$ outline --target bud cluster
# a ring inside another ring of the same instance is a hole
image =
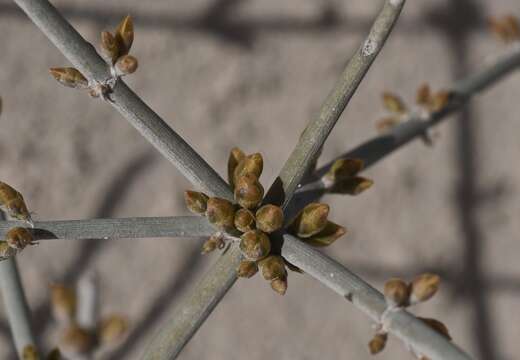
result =
[[[111,346],[118,343],[128,331],[128,320],[124,316],[112,314],[100,319],[93,328],[87,328],[79,324],[77,320],[77,309],[79,300],[75,290],[62,284],[50,284],[52,313],[61,327],[60,336],[60,347],[65,354],[74,358],[90,354],[101,346],[106,345]]]
[[[454,100],[455,95],[452,91],[446,90],[442,90],[432,93],[428,84],[424,83],[417,89],[416,98],[416,105],[409,108],[399,96],[390,92],[383,92],[382,99],[384,107],[391,115],[383,118],[377,123],[376,127],[380,133],[385,133],[392,130],[396,126],[413,118],[421,119],[425,121],[430,119],[432,114],[443,110]],[[429,134],[425,133],[422,140],[428,145],[432,145],[432,140]]]
[[[4,182],[0,182],[0,210],[4,212],[8,218],[24,221],[33,227],[33,221],[22,194]],[[0,261],[14,256],[21,251],[28,245],[33,245],[37,244],[34,240],[33,234],[30,229],[23,227],[12,227],[6,234],[4,240],[0,241]]]
[[[89,89],[89,94],[93,97],[101,97],[105,100],[107,95],[119,77],[133,73],[137,70],[138,64],[137,58],[129,54],[134,38],[134,32],[132,19],[130,16],[126,16],[117,27],[114,33],[106,31],[101,31],[101,41],[100,45],[102,57],[109,63],[112,76],[113,77],[101,83],[96,82],[90,83],[80,71],[72,67],[67,67],[51,68],[50,73],[60,83],[68,87],[80,89]]]
[[[498,18],[496,17],[491,17],[489,20],[489,25],[491,30],[495,35],[500,40],[507,44],[516,42],[520,42],[520,24],[518,18],[512,15],[506,15]]]
[[[259,180],[263,169],[263,157],[258,153],[247,155],[241,150],[237,148],[233,148],[230,153],[228,164],[228,181],[233,191],[235,203],[216,197],[210,197],[200,192],[192,191],[185,191],[185,202],[188,209],[195,214],[205,216],[208,220],[218,231],[205,242],[202,247],[202,254],[224,248],[226,239],[240,235],[239,247],[244,258],[237,270],[238,277],[249,278],[255,275],[259,269],[266,280],[270,281],[273,289],[283,295],[287,287],[287,274],[283,257],[271,254],[271,241],[268,235],[284,227],[284,214],[280,207],[270,204],[261,205],[265,191]]]
[[[424,302],[430,299],[437,293],[440,283],[440,278],[437,274],[425,273],[418,276],[409,283],[399,278],[392,278],[385,283],[384,290],[384,294],[388,307],[387,312],[396,309],[409,307],[418,303]],[[385,324],[381,323],[377,332],[368,344],[370,354],[376,354],[382,351],[385,347],[387,339],[387,333],[385,329]],[[448,339],[451,340],[447,327],[441,322],[435,319],[416,317],[424,322],[434,330]],[[419,355],[418,358],[426,360],[425,356]]]

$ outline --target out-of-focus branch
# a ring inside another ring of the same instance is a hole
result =
[[[505,76],[520,68],[520,46],[513,46],[509,48],[494,61],[488,64],[476,73],[454,83],[450,90],[454,91],[455,99],[445,109],[431,114],[431,118],[426,121],[415,118],[410,119],[396,126],[386,134],[377,136],[348,151],[320,168],[305,180],[302,187],[298,189],[287,210],[288,214],[294,214],[306,204],[317,200],[325,193],[325,186],[320,180],[327,172],[336,160],[342,158],[359,158],[363,160],[366,168],[373,165],[397,149],[411,141],[424,135],[427,130],[436,125],[466,104],[472,97],[494,85]]]

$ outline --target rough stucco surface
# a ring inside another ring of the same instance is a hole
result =
[[[437,298],[417,308],[417,314],[445,321],[457,343],[479,359],[512,359],[518,354],[520,270],[518,255],[520,173],[515,166],[520,151],[518,110],[519,77],[517,73],[474,100],[461,116],[451,117],[437,128],[439,136],[433,149],[415,141],[367,171],[376,186],[360,197],[326,198],[331,205],[331,219],[348,227],[350,234],[326,251],[380,289],[385,279],[396,275],[411,278],[425,269],[440,271],[445,281]],[[97,43],[100,30],[113,28],[127,12],[135,16],[136,38],[133,52],[140,59],[140,69],[128,81],[132,88],[224,176],[228,150],[236,145],[250,152],[262,151],[266,163],[262,182],[267,188],[279,171],[307,121],[314,115],[347,59],[362,40],[382,1],[255,1],[225,0],[139,1],[58,1],[54,3],[87,39]],[[0,122],[0,178],[22,191],[37,219],[72,219],[113,216],[160,216],[185,214],[181,191],[190,187],[186,180],[107,104],[89,98],[86,94],[59,86],[46,72],[49,67],[68,64],[65,59],[10,1],[0,0],[0,93],[5,103]],[[122,347],[99,353],[99,359],[138,359],[144,346],[171,309],[215,258],[195,255],[201,241],[181,239],[145,239],[133,241],[48,241],[23,253],[18,259],[39,338],[50,346],[56,339],[56,326],[49,314],[47,283],[64,279],[72,283],[88,269],[99,274],[103,314],[114,312],[127,314],[137,330]],[[185,349],[182,359],[370,359],[365,347],[372,334],[371,323],[351,305],[306,275],[290,274],[288,294],[282,298],[272,292],[261,278],[238,282]],[[408,1],[398,26],[360,87],[323,150],[322,163],[376,134],[374,124],[383,114],[379,99],[382,90],[392,89],[411,100],[418,85],[428,80],[434,88],[443,88],[491,59],[502,47],[485,29],[486,16],[518,11],[517,0]],[[0,308],[0,359],[12,359],[4,310]],[[400,342],[391,339],[381,359],[411,359]]]

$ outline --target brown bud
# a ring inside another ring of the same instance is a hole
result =
[[[384,92],[382,98],[383,96],[383,103],[386,109],[392,112],[400,114],[404,113],[407,111],[406,107],[400,97],[392,93],[388,92]]]
[[[46,358],[44,359],[47,360],[60,360],[62,359],[60,349],[56,348],[54,348],[48,353]]]
[[[441,322],[435,319],[431,318],[427,318],[417,317],[418,319],[423,321],[424,322],[434,330],[449,340],[453,340],[452,339],[446,326]]]
[[[237,270],[237,276],[240,277],[246,278],[250,278],[255,275],[258,271],[258,265],[253,261],[242,261],[239,266]]]
[[[392,305],[396,305],[400,307],[408,305],[410,295],[410,291],[407,283],[400,279],[396,278],[392,278],[385,283],[384,290],[384,294],[386,299],[388,303]]]
[[[325,176],[329,181],[335,181],[347,178],[351,178],[364,168],[364,164],[363,160],[359,159],[347,158],[343,158],[335,161]]]
[[[210,223],[211,223],[221,229],[226,230],[233,229],[235,208],[233,204],[227,200],[220,198],[212,197],[208,199],[207,204],[206,215]]]
[[[138,61],[136,57],[129,55],[124,55],[118,59],[115,65],[118,71],[121,75],[125,75],[134,73],[137,70],[138,66]]]
[[[275,279],[284,278],[288,275],[285,267],[285,263],[282,257],[278,255],[271,255],[259,261],[258,265],[261,271],[262,275],[265,280],[271,280]]]
[[[228,181],[232,189],[234,189],[234,176],[235,170],[240,162],[244,159],[245,159],[245,155],[243,151],[237,147],[235,147],[231,149],[230,154],[228,160]]]
[[[425,83],[418,88],[416,96],[416,103],[419,105],[427,107],[431,103],[432,99],[432,97],[429,85]]]
[[[71,323],[75,317],[76,305],[77,301],[75,291],[72,289],[60,284],[50,284],[51,296],[51,303],[54,316],[58,321],[65,323]]]
[[[440,284],[440,278],[438,275],[427,273],[420,275],[414,279],[410,286],[412,295],[411,296],[411,302],[414,303],[427,301],[429,299],[434,296],[438,289]]]
[[[122,339],[127,332],[128,328],[128,321],[125,317],[118,315],[111,315],[101,321],[98,336],[102,342],[108,344],[117,342]]]
[[[508,30],[510,40],[512,41],[516,40],[520,40],[520,25],[517,17],[510,15],[506,15],[503,20],[504,24]]]
[[[254,229],[255,227],[255,217],[251,211],[243,208],[240,208],[240,209],[236,211],[234,219],[234,224],[237,229],[241,232],[246,232]]]
[[[302,210],[293,222],[291,226],[291,230],[298,236],[302,238],[307,238],[318,233],[326,227],[327,223],[327,219],[329,211],[329,207],[327,204],[317,203],[311,203]]]
[[[88,80],[76,69],[72,67],[66,67],[64,68],[52,68],[49,70],[52,76],[59,82],[63,85],[68,87],[75,88],[84,89],[88,87]]]
[[[334,242],[339,238],[345,234],[346,234],[347,230],[343,227],[330,221],[328,221],[324,229],[317,234],[307,238],[301,239],[306,243],[313,246],[318,247],[322,247],[331,245]]]
[[[49,352],[46,357],[46,360],[61,360],[62,358],[60,350],[57,348],[55,348]]]
[[[222,235],[217,233],[213,235],[206,241],[203,243],[201,254],[206,254],[213,251],[218,248],[221,249],[225,246],[225,244],[222,238]]]
[[[246,174],[236,179],[234,194],[235,198],[239,205],[243,207],[248,209],[252,209],[258,206],[261,202],[263,198],[264,192],[263,186],[260,183],[257,176],[252,174]]]
[[[38,244],[34,240],[32,233],[27,229],[23,227],[14,227],[8,231],[5,236],[7,238],[5,239],[9,246],[13,248],[18,250],[22,250],[28,245],[33,245]]]
[[[376,127],[379,133],[383,133],[391,131],[392,129],[400,123],[400,119],[393,117],[386,117],[377,122]]]
[[[9,245],[6,241],[0,241],[0,261],[7,259],[16,255],[18,251],[10,246]]]
[[[113,34],[107,31],[101,31],[101,52],[104,59],[113,64],[118,60],[120,50],[117,42]]]
[[[257,228],[267,233],[271,233],[279,229],[283,226],[284,220],[284,215],[282,209],[279,207],[271,204],[267,204],[258,209],[256,213],[256,224]]]
[[[187,207],[192,213],[200,215],[204,215],[207,209],[207,204],[209,197],[201,192],[189,191],[185,191],[184,197],[185,199],[185,203]]]
[[[263,170],[263,158],[260,153],[256,153],[247,156],[240,160],[236,167],[234,171],[234,183],[236,184],[239,178],[245,175],[250,174],[254,175],[259,179]]]
[[[329,193],[342,194],[352,195],[353,196],[358,195],[372,186],[375,183],[371,180],[363,177],[356,176],[350,178],[342,179],[335,182],[328,190]]]
[[[245,233],[241,236],[240,247],[243,255],[249,260],[256,261],[261,259],[265,257],[270,253],[271,247],[270,239],[266,234],[261,231],[257,230],[252,230]]]
[[[368,345],[370,354],[374,355],[381,352],[385,348],[387,340],[387,336],[388,337],[386,333],[376,333]]]
[[[286,293],[288,285],[287,278],[285,277],[286,278],[275,279],[271,281],[271,287],[274,291],[283,296]]]
[[[433,95],[432,101],[430,106],[430,110],[433,112],[437,112],[444,109],[448,104],[450,102],[454,95],[452,91],[441,90]]]
[[[117,42],[120,49],[120,55],[125,55],[129,52],[133,42],[134,38],[134,32],[132,18],[128,14],[121,22],[118,26],[116,30],[115,37]]]
[[[31,344],[25,346],[22,351],[22,355],[21,359],[24,360],[39,360],[40,358],[37,350],[35,346]]]
[[[62,335],[60,342],[61,344],[60,348],[62,348],[66,353],[80,354],[85,353],[91,350],[95,343],[93,335],[88,331],[78,326],[73,324],[66,329]]]

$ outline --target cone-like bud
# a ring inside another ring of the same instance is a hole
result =
[[[512,41],[516,40],[520,40],[520,24],[517,17],[510,15],[506,15],[508,16],[505,16],[503,21],[507,28],[509,33],[509,37]]]
[[[234,171],[234,183],[236,184],[239,178],[245,175],[250,174],[254,175],[259,179],[263,170],[263,158],[260,153],[256,153],[247,156],[240,160],[236,167]]]
[[[347,158],[343,158],[335,161],[325,176],[328,180],[333,181],[337,181],[343,179],[350,178],[356,175],[360,171],[364,168],[364,162],[360,159]]]
[[[220,198],[212,197],[208,199],[207,204],[206,215],[210,223],[211,223],[221,229],[226,230],[233,229],[235,208],[233,204],[227,200]]]
[[[242,261],[239,266],[237,270],[237,276],[240,277],[246,278],[250,278],[255,275],[258,271],[258,266],[256,262],[252,261]]]
[[[391,131],[392,129],[400,123],[399,119],[395,117],[385,117],[377,122],[376,127],[379,133],[383,133]]]
[[[423,302],[433,297],[439,288],[440,282],[440,278],[438,275],[427,273],[420,275],[414,279],[410,286],[411,288],[411,303]]]
[[[18,251],[10,246],[9,245],[6,241],[0,241],[0,261],[7,259],[16,255]]]
[[[329,207],[327,204],[317,203],[311,203],[302,210],[293,222],[291,226],[291,230],[299,237],[303,238],[307,238],[312,236],[318,233],[325,228],[328,222],[327,219],[329,212]]]
[[[119,56],[120,50],[118,44],[113,34],[107,31],[101,31],[101,51],[103,58],[112,64],[116,62]]]
[[[134,32],[132,19],[128,14],[121,22],[117,27],[115,37],[117,42],[120,49],[120,56],[128,54],[132,45],[134,38]]]
[[[386,333],[376,333],[368,345],[370,354],[374,355],[381,352],[385,348],[387,340],[387,336],[388,337]]]
[[[385,92],[384,94],[383,92],[383,103],[386,109],[390,111],[391,112],[397,113],[399,114],[404,113],[407,111],[406,107],[400,97],[394,94],[389,92]]]
[[[138,67],[138,62],[137,58],[131,55],[124,55],[117,60],[116,64],[115,64],[118,71],[121,75],[126,75],[134,73],[137,69]]]
[[[68,87],[75,88],[84,89],[88,87],[88,80],[82,75],[80,71],[72,67],[66,67],[62,68],[52,68],[49,70],[52,76],[59,82],[63,85]]]
[[[441,322],[435,319],[431,318],[427,318],[417,317],[419,319],[426,323],[426,324],[449,340],[452,340],[447,327]]]
[[[385,283],[384,290],[384,294],[388,304],[395,305],[400,307],[408,305],[410,295],[410,291],[409,287],[407,283],[401,279],[396,278],[392,278]]]
[[[60,347],[65,353],[80,354],[85,353],[91,350],[95,343],[94,338],[92,334],[86,330],[76,325],[71,325],[66,329],[62,335],[60,342]]]
[[[260,260],[258,264],[264,279],[269,281],[270,280],[285,278],[287,276],[287,272],[285,267],[285,263],[282,257],[278,255],[270,255],[264,259]]]
[[[24,249],[27,245],[33,245],[37,243],[34,242],[34,238],[31,232],[27,229],[23,227],[14,227],[7,232],[5,236],[6,236],[6,241],[10,247],[15,249],[20,250]]]
[[[200,215],[205,215],[207,208],[207,204],[209,197],[201,192],[189,191],[185,191],[184,197],[185,199],[185,203],[187,207],[192,213]]]
[[[330,193],[353,195],[352,196],[358,195],[372,186],[375,183],[371,180],[363,177],[356,176],[336,181],[331,187],[328,191]]]
[[[245,159],[245,155],[243,151],[237,147],[235,147],[231,149],[230,154],[228,160],[228,182],[232,189],[234,189],[234,176],[235,170],[240,162],[241,161]]]
[[[23,348],[22,353],[22,360],[39,360],[39,356],[37,350],[35,346],[31,344],[32,345],[27,345]]]
[[[442,90],[434,94],[431,102],[430,109],[432,112],[436,112],[441,110],[445,108],[453,97],[453,92],[444,90]]]
[[[225,245],[225,243],[223,239],[221,234],[217,233],[215,234],[214,234],[203,244],[201,254],[206,254],[213,251],[218,248],[218,249],[222,249]]]
[[[121,340],[128,330],[128,321],[125,317],[118,315],[111,315],[101,321],[98,335],[100,339],[103,343],[109,344],[117,342]]]
[[[55,348],[48,353],[46,357],[46,360],[61,360],[62,358],[60,350],[57,348]]]
[[[283,210],[279,207],[271,204],[267,204],[258,209],[256,213],[256,224],[257,228],[267,233],[271,233],[279,229],[283,226],[284,220]]]
[[[253,213],[249,210],[242,208],[241,208],[235,212],[234,223],[235,226],[239,231],[244,233],[254,229],[255,227],[255,217]]]
[[[264,193],[264,189],[258,180],[257,176],[249,173],[238,178],[236,178],[234,193],[235,199],[239,205],[245,208],[250,209],[256,208],[261,202],[263,198]]]
[[[261,231],[257,230],[253,230],[245,233],[241,236],[240,249],[245,257],[249,260],[256,261],[261,259],[265,257],[270,253],[271,247],[270,239],[266,234]]]
[[[339,238],[345,234],[346,234],[347,230],[343,227],[330,221],[328,221],[324,229],[317,234],[307,238],[301,239],[306,243],[313,246],[318,247],[322,247],[329,246]]]
[[[286,293],[288,285],[287,278],[285,277],[286,278],[275,279],[271,281],[271,287],[274,291],[283,296]]]
[[[432,97],[429,85],[425,83],[418,88],[416,96],[416,103],[419,105],[427,107],[431,102],[431,97]]]
[[[75,316],[76,306],[77,301],[75,291],[72,289],[60,284],[50,284],[51,297],[51,301],[52,309],[55,319],[63,323],[67,324],[72,322]]]
[[[501,18],[490,18],[489,22],[491,30],[497,37],[505,43],[509,43],[516,40],[520,40],[520,26],[517,18],[513,16],[509,15]]]

